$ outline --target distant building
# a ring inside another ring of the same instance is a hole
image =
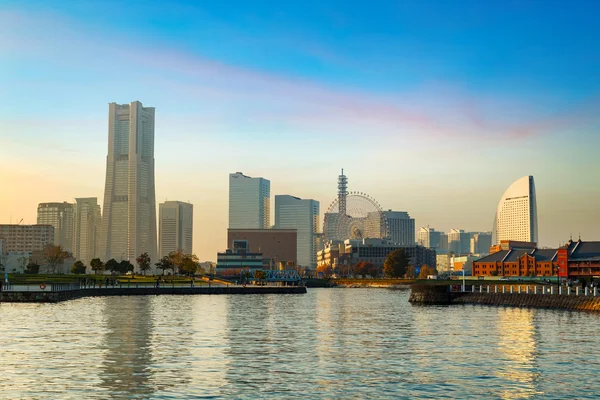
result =
[[[534,180],[533,176],[525,176],[512,184],[503,195],[497,208],[493,230],[493,243],[498,244],[504,240],[511,240],[529,242],[538,242],[538,226],[536,196]]]
[[[317,264],[317,250],[320,238],[319,233],[319,202],[311,199],[302,199],[288,195],[275,195],[275,229],[295,229],[297,232],[297,260],[299,265],[306,266],[314,268]]]
[[[264,269],[262,253],[253,253],[229,249],[224,252],[217,253],[217,259],[216,274],[222,276],[239,276],[242,271],[254,271],[258,269]]]
[[[193,204],[177,201],[167,201],[159,204],[159,257],[161,258],[174,251],[182,250],[184,254],[193,254]]]
[[[157,256],[157,227],[156,218],[154,141],[155,135],[155,109],[151,107],[144,107],[141,102],[135,101],[129,104],[109,103],[108,154],[106,164],[106,176],[100,242],[100,258],[104,261],[111,259],[126,259],[134,261],[141,253],[148,253],[151,259],[155,260]]]
[[[470,254],[470,234],[465,232],[464,230],[456,229],[451,229],[448,235],[448,243],[449,251],[457,255],[463,255]]]
[[[256,254],[262,254],[263,262],[266,267],[276,267],[283,261],[287,265],[297,265],[297,231],[294,229],[228,229],[227,248],[235,251],[238,249],[245,249],[246,252]]]
[[[74,240],[73,236],[74,232],[74,204],[63,202],[54,202],[50,203],[39,203],[37,211],[37,225],[52,225],[54,228],[54,236],[53,243],[56,245],[60,245],[66,252],[73,253],[73,248]]]
[[[324,248],[317,253],[317,267],[330,267],[336,269],[337,264],[339,260],[340,255],[344,254],[345,248],[344,242],[339,240],[330,241],[324,244]]]
[[[426,248],[435,249],[439,248],[440,244],[441,232],[436,231],[434,228],[426,227],[421,227],[418,236],[418,244]]]
[[[247,176],[240,172],[229,174],[229,228],[234,229],[268,229],[270,226],[270,181],[263,178],[254,178]]]
[[[439,273],[447,272],[451,272],[450,261],[451,257],[449,253],[444,253],[442,254],[436,254],[436,268]]]
[[[491,233],[472,233],[470,240],[470,253],[473,254],[486,255],[490,253],[490,248],[492,244],[492,237]]]
[[[445,253],[449,252],[449,243],[448,234],[444,233],[441,233],[440,238],[440,242],[439,247],[435,251],[441,253]]]
[[[51,225],[20,225],[12,224],[10,225],[4,224],[0,226],[0,239],[2,239],[4,252],[32,252],[38,250],[42,250],[46,245],[54,243],[54,227]]]
[[[96,197],[90,198],[76,198],[74,217],[74,227],[73,254],[76,259],[82,261],[86,266],[90,266],[90,261],[98,256],[99,252],[98,246],[98,242],[101,226],[101,213],[100,206]]]
[[[390,241],[400,245],[411,246],[415,244],[415,220],[409,216],[408,212],[400,211],[395,211],[389,210],[383,212],[388,226],[388,232]]]
[[[344,253],[349,254],[351,258],[351,265],[361,262],[368,262],[374,264],[375,266],[382,267],[389,253],[399,249],[404,249],[409,259],[409,265],[419,267],[423,265],[427,265],[433,267],[436,265],[436,254],[435,250],[426,248],[422,246],[416,245],[406,246],[394,244],[387,240],[383,239],[371,239],[368,238],[360,240],[344,240]]]

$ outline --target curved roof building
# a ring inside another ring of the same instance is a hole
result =
[[[534,180],[533,176],[526,176],[514,182],[504,193],[499,203],[496,213],[493,230],[493,244],[499,244],[504,240],[528,242],[538,242],[538,226],[536,196]]]

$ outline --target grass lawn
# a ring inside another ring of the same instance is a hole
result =
[[[77,283],[82,279],[94,279],[98,282],[102,282],[105,278],[115,279],[123,283],[129,282],[132,283],[155,283],[158,277],[169,283],[182,284],[190,284],[190,278],[186,277],[162,275],[150,276],[137,275],[133,276],[129,275],[97,275],[87,274],[83,275],[65,274],[9,274],[9,282],[15,284],[55,283]],[[201,284],[203,283],[198,276],[194,284]]]

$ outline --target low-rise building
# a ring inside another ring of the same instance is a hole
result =
[[[417,245],[407,246],[394,244],[384,239],[371,239],[368,238],[360,240],[352,240],[348,239],[344,241],[345,253],[350,255],[350,261],[352,265],[361,262],[368,262],[380,267],[382,267],[389,253],[399,249],[404,249],[409,259],[409,265],[419,267],[423,265],[427,265],[432,267],[436,265],[436,253],[434,249],[430,249]]]
[[[0,224],[0,238],[3,242],[3,252],[32,252],[38,250],[42,250],[46,245],[54,243],[54,227],[50,225],[31,225],[9,224]]]
[[[286,264],[297,265],[297,229],[228,229],[227,249],[237,249],[233,242],[240,243],[245,243],[246,251],[250,253],[262,254],[263,259],[263,263],[278,265],[282,262]]]
[[[259,269],[263,269],[263,257],[262,253],[248,253],[241,251],[236,251],[229,249],[224,252],[217,254],[217,259],[216,274],[222,276],[239,276],[244,271],[253,271]]]

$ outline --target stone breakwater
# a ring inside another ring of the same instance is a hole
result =
[[[63,301],[85,297],[114,296],[168,295],[189,295],[250,294],[303,294],[307,292],[306,287],[294,286],[248,286],[246,287],[238,286],[220,287],[177,287],[171,288],[167,287],[155,288],[103,288],[83,289],[49,292],[4,291],[0,293],[0,302],[11,303],[55,303]]]
[[[501,293],[459,292],[450,292],[446,286],[434,286],[432,287],[414,287],[409,298],[409,302],[416,304],[444,304],[448,305],[457,304],[475,304],[493,306],[554,309],[587,311],[600,312],[600,296],[565,294]]]

